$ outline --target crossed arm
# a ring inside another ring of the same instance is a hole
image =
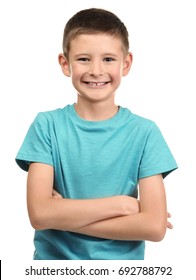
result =
[[[128,196],[122,195],[104,198],[94,199],[70,199],[62,198],[61,195],[53,190],[53,184],[54,172],[53,167],[45,164],[37,163],[31,163],[29,169],[27,183],[27,203],[30,220],[33,227],[40,230],[45,229],[54,229],[75,232],[98,237],[103,238],[122,240],[144,240],[159,241],[163,239],[167,228],[173,227],[167,220],[168,217],[166,205],[166,200],[163,180],[161,175],[157,175],[140,180],[139,184],[140,200]]]

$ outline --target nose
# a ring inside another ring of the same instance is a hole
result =
[[[92,76],[102,76],[104,73],[104,69],[103,65],[101,61],[92,61],[89,67],[89,75]]]

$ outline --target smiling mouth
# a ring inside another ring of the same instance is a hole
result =
[[[86,84],[90,86],[91,87],[100,87],[104,86],[110,82],[83,82]]]

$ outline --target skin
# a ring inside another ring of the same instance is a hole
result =
[[[30,220],[34,229],[53,229],[76,232],[88,235],[104,238],[122,240],[142,240],[159,241],[163,239],[167,228],[173,228],[167,219],[171,216],[167,212],[165,189],[162,177],[160,174],[139,180],[138,184],[140,196],[139,200],[124,195],[105,198],[81,200],[75,199],[66,199],[56,192],[53,187],[54,170],[52,166],[39,163],[32,163],[29,168],[27,184],[27,202]],[[84,119],[92,121],[98,121],[108,119],[115,115],[118,109],[115,103],[115,94],[121,82],[122,77],[128,75],[132,62],[132,54],[124,52],[122,44],[119,39],[109,35],[100,33],[95,35],[79,35],[70,43],[70,51],[67,58],[62,54],[59,55],[59,63],[65,76],[70,77],[77,92],[77,101],[75,108],[79,116]]]
[[[71,42],[69,55],[67,60],[63,54],[59,54],[59,62],[65,76],[70,77],[78,95],[77,100],[76,109],[78,113],[82,118],[93,121],[104,120],[113,116],[117,110],[114,100],[116,91],[120,84],[122,77],[127,75],[131,67],[132,61],[132,53],[123,53],[123,48],[120,40],[111,36],[103,34],[98,34],[96,35],[81,35],[77,37]]]

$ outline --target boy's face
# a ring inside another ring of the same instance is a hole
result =
[[[122,43],[119,39],[107,34],[97,34],[89,35],[78,35],[75,39],[71,41],[68,61],[64,60],[64,64],[61,64],[64,74],[72,78],[73,85],[80,96],[93,102],[102,100],[113,99],[116,90],[120,84],[122,76],[127,75],[131,66],[131,61],[132,59],[131,54],[125,55],[123,51]]]

